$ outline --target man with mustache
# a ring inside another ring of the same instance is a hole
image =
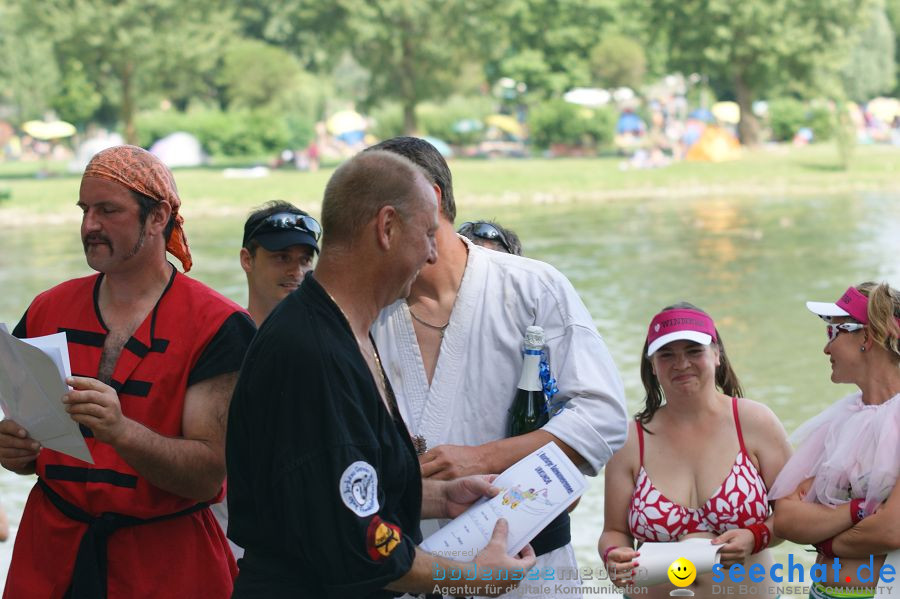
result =
[[[165,258],[167,250],[179,259],[186,273],[193,264],[179,213],[180,201],[171,172],[155,156],[135,146],[116,146],[94,155],[82,178],[78,204],[83,212],[81,232],[87,263],[99,274],[67,281],[37,296],[13,332],[20,338],[66,331],[73,375],[67,382],[73,388],[62,399],[72,419],[79,424],[95,464],[90,464],[42,447],[14,420],[0,422],[0,465],[16,473],[39,475],[25,506],[3,597],[19,599],[188,597],[208,599],[228,597],[237,568],[226,541],[207,505],[223,497],[225,424],[228,405],[244,354],[255,329],[246,312],[211,289],[181,273]]]
[[[246,274],[248,283],[248,311],[258,327],[277,304],[299,285],[305,274],[313,269],[315,255],[319,252],[318,241],[321,235],[320,223],[292,204],[282,201],[271,201],[251,213],[245,223],[240,259],[241,266]]]

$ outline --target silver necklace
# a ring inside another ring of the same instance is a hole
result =
[[[417,316],[415,314],[409,306],[409,311],[412,318],[421,324],[431,329],[435,330],[439,332],[441,338],[443,338],[446,330],[450,323],[450,321],[441,326],[434,325],[423,320]]]

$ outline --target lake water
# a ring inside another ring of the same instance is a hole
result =
[[[821,322],[805,310],[805,300],[835,300],[849,284],[872,279],[900,283],[900,197],[875,193],[843,196],[667,199],[632,199],[602,203],[559,203],[480,206],[477,211],[460,203],[459,221],[492,217],[520,233],[527,256],[550,262],[567,275],[580,293],[611,350],[624,379],[631,414],[639,410],[643,398],[638,371],[639,357],[649,319],[662,307],[679,300],[689,300],[713,314],[747,396],[770,405],[789,431],[853,388],[830,384],[828,360],[822,353],[826,333]],[[63,280],[87,273],[75,223],[3,230],[0,236],[0,321],[15,324],[35,294]],[[244,305],[246,301],[245,281],[237,259],[243,220],[240,216],[192,218],[189,211],[186,216],[195,264],[193,275]],[[602,529],[603,476],[591,480],[590,490],[573,514],[573,539],[582,567],[597,567],[596,541]],[[4,470],[0,473],[2,501],[14,526],[18,522],[33,477],[19,477]],[[787,543],[775,550],[783,557],[790,551],[809,564],[809,554]],[[1,582],[11,549],[11,541],[0,547]]]

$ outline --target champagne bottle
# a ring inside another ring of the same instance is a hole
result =
[[[540,363],[542,351],[544,344],[544,330],[538,326],[530,326],[526,329],[524,348],[525,353],[522,371],[516,394],[509,412],[508,437],[516,436],[539,429],[549,420],[540,374]]]

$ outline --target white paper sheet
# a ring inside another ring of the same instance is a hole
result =
[[[668,574],[669,567],[676,559],[685,558],[693,563],[698,576],[704,574],[712,572],[713,566],[719,562],[719,551],[723,545],[711,545],[711,539],[705,538],[691,538],[678,542],[656,543],[649,542],[642,544],[638,550],[640,554],[638,561],[640,565],[635,578],[635,583],[640,586],[650,586],[669,581]]]
[[[28,431],[30,436],[47,448],[61,452],[89,463],[94,463],[77,423],[73,421],[65,409],[61,399],[68,389],[64,379],[71,374],[65,332],[27,340],[19,340],[5,331],[0,331],[0,404],[6,417],[15,421]]]
[[[586,481],[578,469],[554,443],[549,443],[513,465],[496,478],[493,484],[502,490],[492,499],[482,499],[457,518],[426,539],[420,546],[426,551],[463,562],[470,561],[489,543],[496,521],[503,517],[509,522],[508,555],[515,555],[539,533],[542,529],[580,497],[586,489]]]

